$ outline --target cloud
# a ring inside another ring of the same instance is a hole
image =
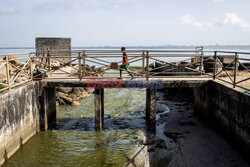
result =
[[[217,3],[221,3],[225,0],[212,0]]]
[[[250,22],[248,22],[242,18],[238,16],[236,15],[238,14],[232,13],[225,13],[223,23],[226,24],[231,25],[229,24],[234,25],[235,25],[240,27],[244,29],[250,29]]]
[[[211,27],[214,26],[215,22],[216,21],[212,22],[203,22],[195,21],[191,15],[184,15],[182,18],[182,20],[183,24],[187,24],[197,27],[204,28],[206,29]]]
[[[182,22],[183,24],[192,25],[192,26],[201,28],[205,29],[209,29],[209,28],[229,25],[232,25],[240,27],[242,29],[246,30],[250,30],[250,22],[248,22],[242,18],[238,16],[234,13],[225,13],[223,17],[220,19],[214,19],[211,21],[207,22],[203,22],[197,21],[190,15],[184,15],[182,18]]]
[[[16,9],[14,8],[6,8],[4,9],[0,9],[0,14],[11,14],[16,12]]]

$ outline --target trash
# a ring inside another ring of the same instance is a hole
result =
[[[248,90],[245,91],[246,94],[250,94],[250,91]]]

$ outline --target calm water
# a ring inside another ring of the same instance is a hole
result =
[[[15,154],[4,166],[84,166],[93,167],[110,166],[118,167],[124,165],[127,159],[126,157],[130,157],[138,144],[136,143],[137,139],[143,136],[145,125],[144,115],[145,103],[145,91],[138,89],[113,89],[109,90],[105,90],[105,130],[102,132],[95,132],[94,127],[94,95],[82,100],[80,106],[59,106],[57,109],[57,127],[53,130],[38,133]]]

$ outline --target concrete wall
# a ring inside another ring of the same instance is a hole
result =
[[[71,38],[43,38],[39,37],[35,39],[36,46],[36,50],[38,51],[49,50],[59,50],[70,51],[71,49]],[[57,58],[56,60],[58,60],[59,60],[61,64],[66,63],[71,61],[71,58]],[[71,53],[60,53],[60,57],[70,57],[71,55]],[[50,53],[50,55],[51,57],[55,56],[59,56],[59,53]],[[51,62],[55,61],[55,59],[52,58],[51,61]]]
[[[242,154],[249,162],[250,146],[250,96],[246,94],[239,92],[234,89],[225,86],[221,84],[217,83],[213,81],[210,81],[198,88],[195,88],[194,94],[195,106],[195,113],[206,122],[217,130],[219,130],[224,137],[226,137]]]
[[[0,94],[0,165],[7,159],[15,153],[19,148],[22,145],[30,139],[40,129],[39,124],[39,113],[38,90],[38,82],[31,82],[19,88],[13,89],[4,93]]]

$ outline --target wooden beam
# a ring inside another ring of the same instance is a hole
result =
[[[156,126],[156,90],[153,88],[148,88],[146,91],[146,121],[149,129],[154,130]]]
[[[98,130],[103,130],[104,118],[104,89],[95,89],[95,129]]]

